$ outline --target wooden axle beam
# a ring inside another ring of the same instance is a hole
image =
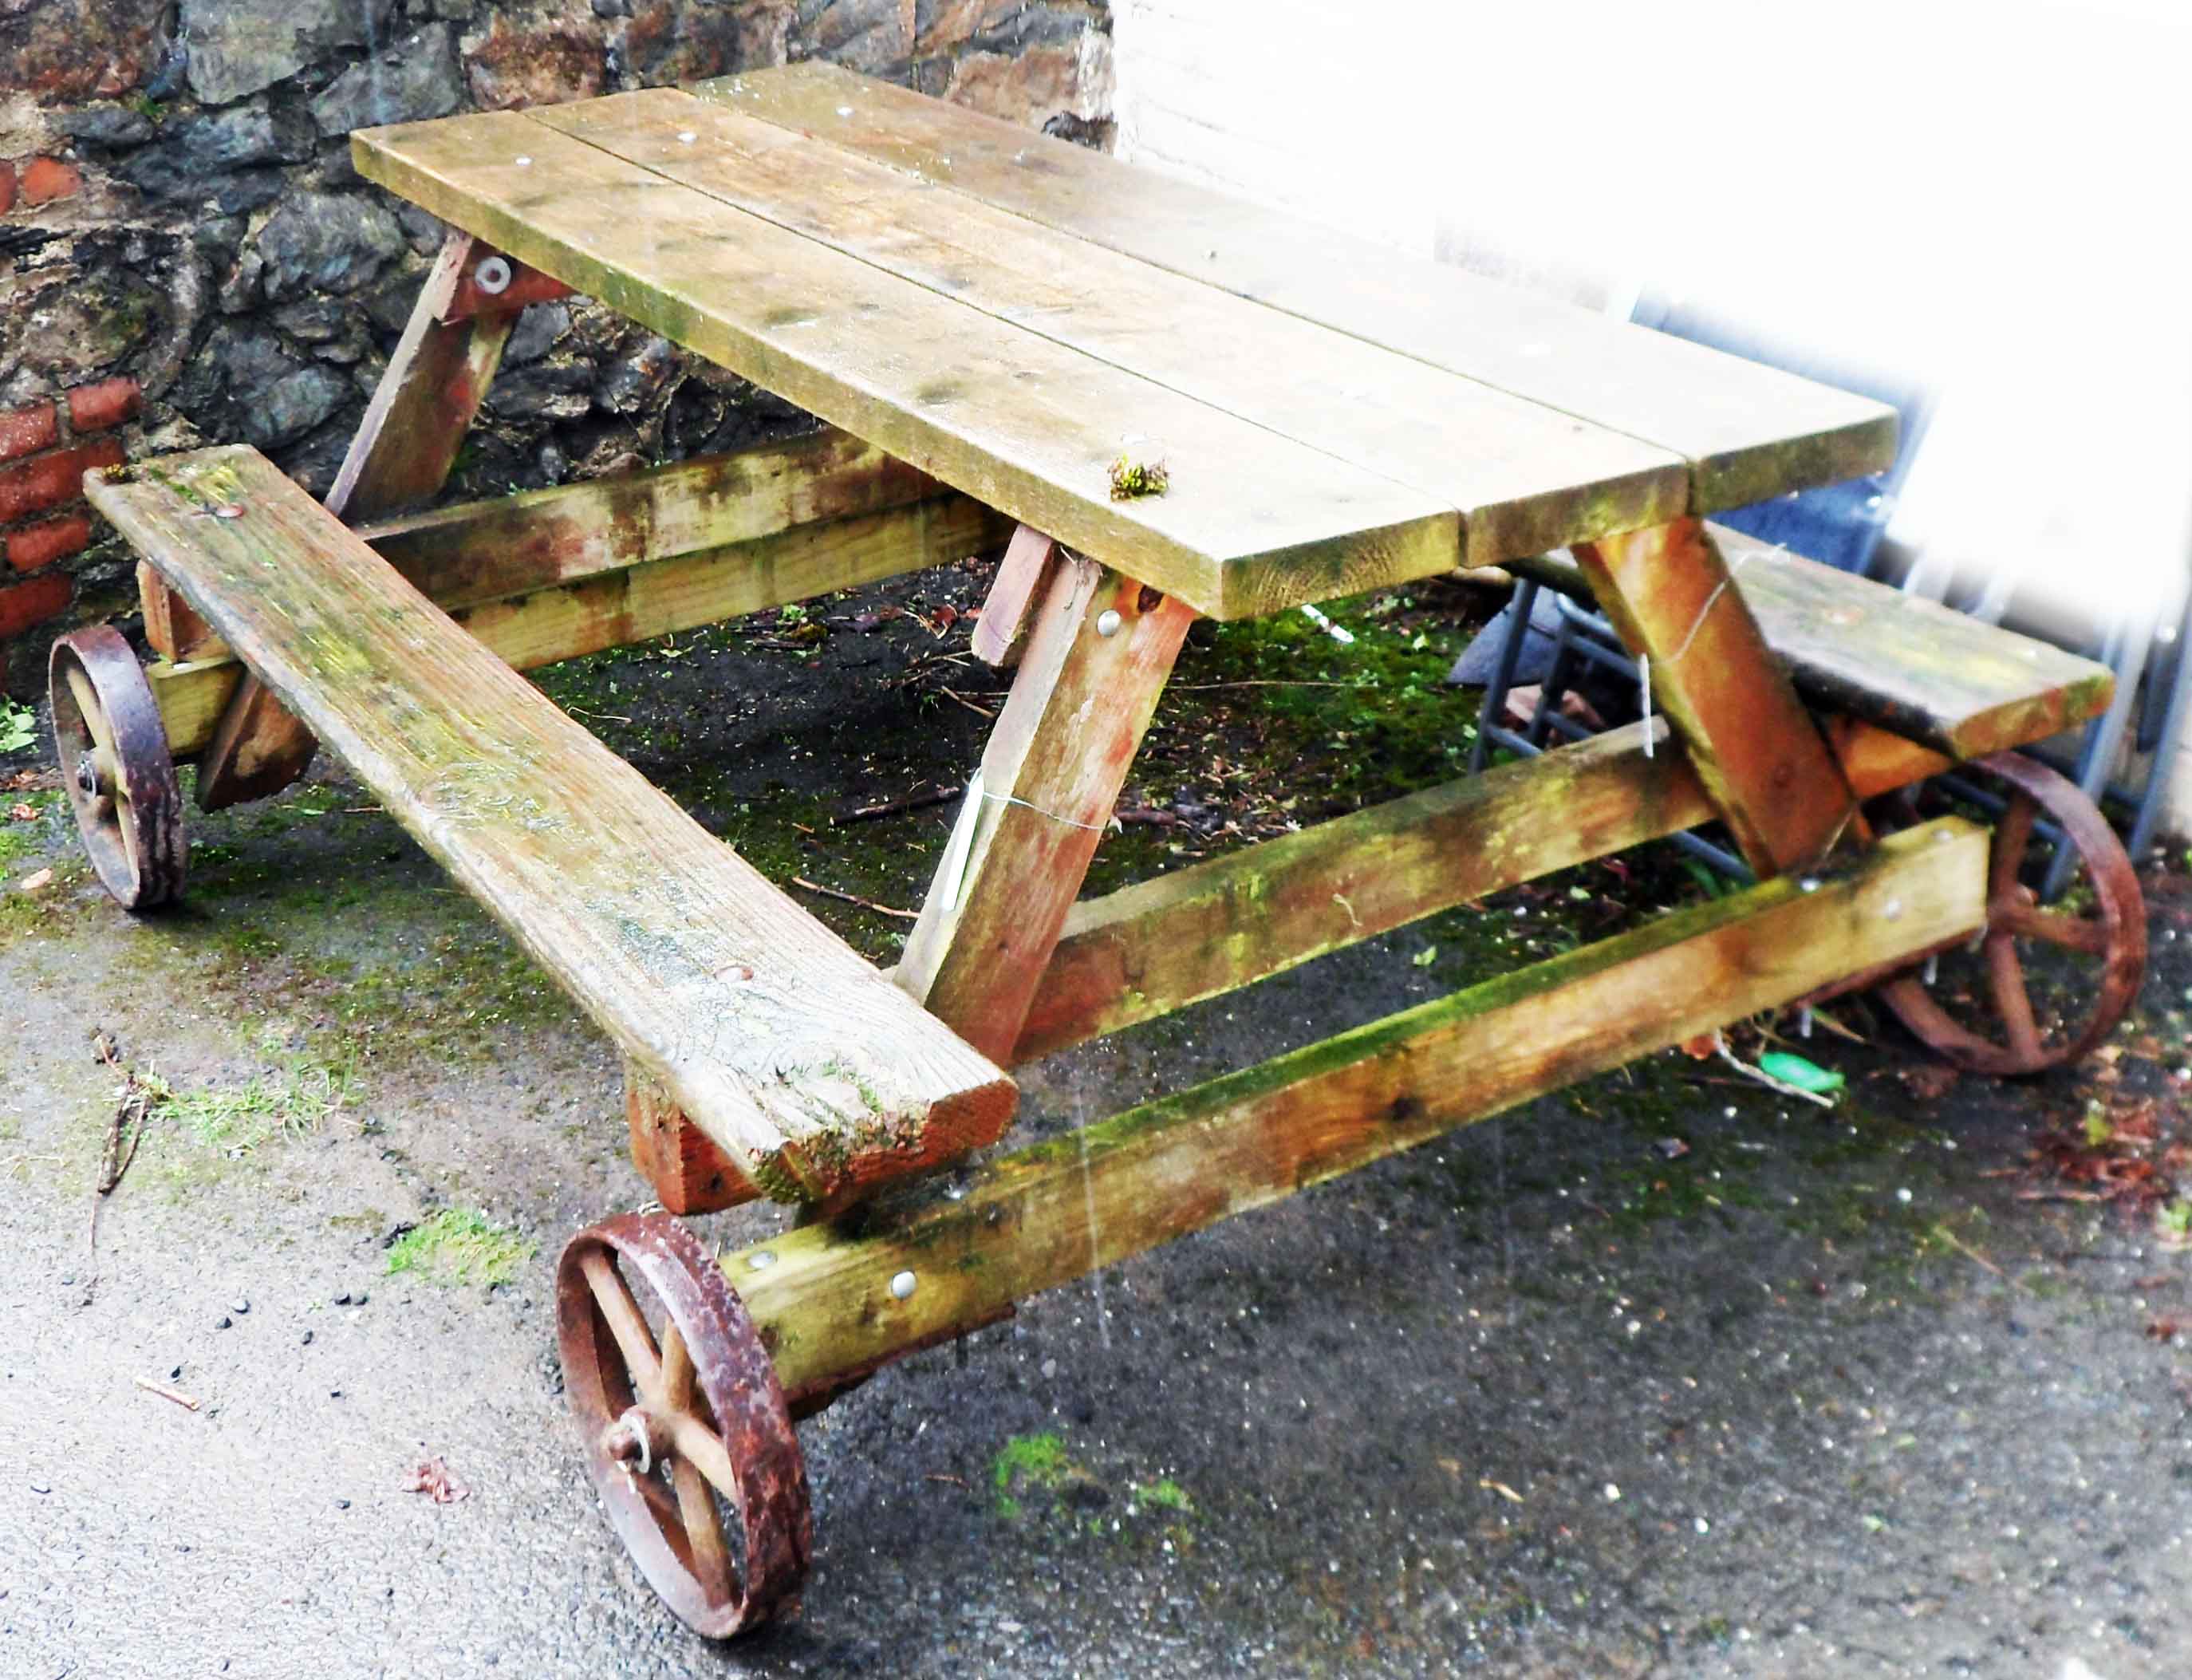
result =
[[[1949,818],[1900,833],[1817,877],[1781,877],[1122,1114],[1097,1127],[1006,1157],[951,1191],[926,1186],[844,1223],[809,1226],[724,1258],[723,1267],[770,1348],[787,1391],[813,1391],[985,1319],[1023,1299],[1664,1047],[1802,996],[1843,974],[1897,960],[1983,926],[1989,835],[1970,823]]]

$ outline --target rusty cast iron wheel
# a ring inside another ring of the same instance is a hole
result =
[[[1967,768],[1983,772],[2008,798],[1994,831],[1988,886],[1987,925],[1973,952],[1944,954],[1932,984],[1920,973],[1907,973],[1881,986],[1875,994],[1915,1035],[1944,1060],[1966,1071],[2000,1077],[2030,1074],[2078,1060],[2099,1044],[2134,1000],[2143,978],[2147,952],[2145,911],[2132,864],[2102,813],[2068,778],[2024,755],[2005,752]],[[2043,814],[2058,825],[2079,859],[2069,888],[2054,906],[2041,907],[2034,889],[2048,861],[2048,848],[2032,849],[2035,819]]]
[[[176,774],[161,714],[135,654],[124,637],[109,626],[77,631],[54,643],[49,660],[49,692],[60,768],[88,853],[104,886],[124,908],[134,911],[172,903],[183,890],[187,847]]]
[[[611,1522],[648,1581],[678,1617],[700,1634],[721,1639],[796,1610],[811,1551],[811,1517],[804,1461],[773,1364],[739,1299],[703,1244],[674,1217],[623,1214],[579,1232],[563,1250],[557,1273],[557,1330],[568,1393],[581,1428],[588,1467]]]

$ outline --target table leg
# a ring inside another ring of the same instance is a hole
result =
[[[1857,798],[1836,757],[1769,649],[1716,546],[1698,519],[1687,518],[1577,546],[1574,551],[1599,602],[1634,656],[1649,661],[1650,696],[1681,734],[1701,784],[1748,860],[1761,877],[1820,863],[1843,837],[1860,832]]]
[[[430,498],[442,488],[493,378],[520,305],[498,311],[481,308],[447,319],[460,292],[470,297],[475,269],[494,253],[466,233],[451,233],[430,274],[326,501],[329,510],[355,523]],[[303,773],[317,746],[312,736],[255,678],[247,676],[239,685],[198,764],[197,800],[208,810],[277,792]]]
[[[971,794],[896,973],[897,982],[986,1056],[1008,1060],[1090,860],[1195,613],[1184,603],[1078,557],[1064,556],[1051,572],[1011,691],[985,750],[977,796]]]

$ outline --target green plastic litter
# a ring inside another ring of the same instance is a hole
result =
[[[1827,1070],[1797,1054],[1776,1051],[1761,1055],[1758,1065],[1761,1071],[1786,1083],[1814,1094],[1826,1095],[1840,1092],[1846,1086],[1846,1077],[1841,1071]]]

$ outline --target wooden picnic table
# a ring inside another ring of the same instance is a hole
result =
[[[696,1628],[727,1634],[795,1600],[808,1547],[804,1482],[791,1422],[894,1357],[994,1320],[1025,1295],[1618,1063],[1761,1011],[1875,982],[1917,987],[1916,965],[1979,937],[2011,1054],[2060,1059],[2086,1049],[2113,1017],[2039,1022],[2014,975],[2018,939],[2074,949],[2120,977],[2143,936],[2098,820],[2072,825],[2100,889],[2083,912],[2039,911],[2017,882],[2034,814],[2056,795],[2017,770],[1998,838],[1956,817],[1877,835],[1860,801],[2054,732],[2107,704],[2106,670],[1715,530],[1706,515],[1884,467],[1896,422],[1883,405],[1376,247],[823,65],[806,64],[698,85],[376,129],[353,137],[357,169],[454,228],[325,507],[246,449],[203,450],[99,477],[89,492],[143,554],[150,679],[117,637],[87,631],[55,650],[55,717],[88,841],[118,896],[146,907],[180,889],[174,758],[196,757],[204,805],[275,791],[327,743],[623,1046],[634,1154],[672,1214],[768,1195],[806,1207],[808,1224],[716,1263],[671,1220],[616,1220],[574,1238],[561,1269],[559,1334],[597,1486],[648,1578]],[[539,694],[516,670],[798,599],[1002,545],[974,649],[1015,675],[900,963],[882,976]],[[1082,882],[1193,619],[1238,619],[1562,547],[1651,675],[1652,714],[1600,738],[1079,903]],[[998,1140],[1012,1117],[1011,1065],[1224,992],[1458,903],[1715,818],[1726,825],[1760,884],[993,1163],[965,1184],[912,1180]],[[569,290],[587,294],[826,421],[815,437],[494,502],[418,512],[442,487],[521,306]]]

